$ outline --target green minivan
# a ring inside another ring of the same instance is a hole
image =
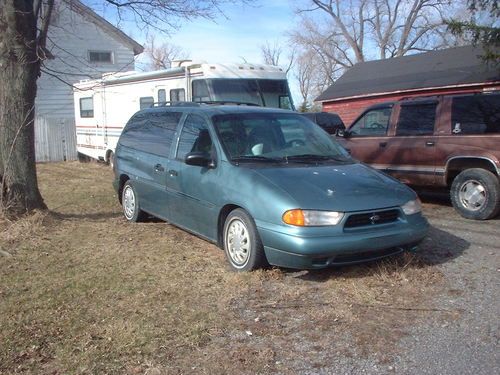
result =
[[[378,259],[413,249],[427,235],[429,224],[422,214],[420,201],[411,189],[394,179],[352,159],[346,151],[322,129],[305,117],[291,111],[239,105],[213,105],[190,103],[171,104],[138,111],[129,121],[121,134],[116,150],[114,185],[122,205],[125,218],[132,222],[141,220],[148,214],[160,218],[216,244],[223,249],[233,270],[248,271],[270,264],[283,267],[307,269],[322,268],[333,265],[351,264]]]

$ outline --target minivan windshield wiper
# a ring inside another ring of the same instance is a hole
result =
[[[289,161],[314,161],[333,160],[341,162],[345,162],[350,160],[349,158],[341,156],[341,155],[336,156],[330,155],[331,156],[326,155],[308,154],[303,154],[299,155],[294,155],[288,156],[285,158]]]
[[[251,155],[245,156],[244,155],[240,156],[231,158],[231,161],[238,163],[241,162],[275,162],[273,163],[280,162],[284,162],[285,160],[281,158],[275,158],[267,157],[259,155]]]

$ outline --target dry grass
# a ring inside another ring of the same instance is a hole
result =
[[[422,257],[406,256],[370,265],[311,272],[273,269],[238,275],[229,271],[222,252],[214,246],[163,222],[151,222],[132,225],[122,219],[119,206],[111,184],[112,174],[104,165],[66,163],[39,165],[41,191],[51,212],[39,213],[15,222],[0,221],[0,248],[13,256],[0,256],[0,373],[64,374],[182,374],[214,374],[296,373],[305,369],[322,367],[330,355],[374,355],[385,361],[395,350],[399,339],[415,321],[430,314],[448,316],[451,312],[441,311],[434,297],[443,287],[443,278],[439,271]],[[433,253],[428,244],[426,252]]]

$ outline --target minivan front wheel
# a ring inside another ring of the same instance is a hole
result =
[[[129,180],[124,184],[122,192],[122,206],[124,215],[127,220],[133,222],[138,222],[142,220],[145,216],[144,212],[140,209],[138,196],[135,189]]]
[[[486,170],[478,168],[471,168],[463,171],[454,178],[451,188],[451,200],[454,207],[463,217],[478,220],[486,220],[494,217],[500,212],[500,182],[498,177],[492,173]]]
[[[228,260],[233,270],[238,271],[250,271],[261,267],[265,265],[266,261],[263,247],[255,225],[253,220],[243,209],[236,209],[227,216],[224,226],[223,233],[224,249]]]

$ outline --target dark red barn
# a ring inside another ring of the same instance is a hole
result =
[[[358,63],[347,71],[333,84],[317,98],[316,102],[322,102],[323,111],[338,113],[348,127],[364,109],[372,104],[400,99],[406,97],[424,96],[457,93],[481,92],[500,89],[500,74],[499,65],[484,63],[481,59],[482,49],[469,46],[465,46],[388,59]]]

